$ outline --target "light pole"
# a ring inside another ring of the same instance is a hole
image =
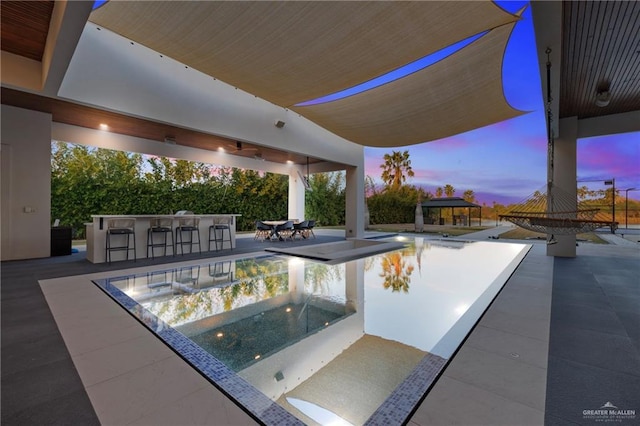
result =
[[[632,188],[625,189],[625,229],[628,229],[628,192],[631,191],[633,191],[639,189],[634,187]]]
[[[605,185],[612,185],[612,214],[611,233],[615,235],[615,228],[616,230],[615,221],[615,177],[610,180],[603,181]]]

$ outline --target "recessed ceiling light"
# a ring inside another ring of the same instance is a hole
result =
[[[108,130],[109,128],[110,127],[106,124],[104,123],[100,123],[102,124],[99,124],[100,129],[104,130]]]

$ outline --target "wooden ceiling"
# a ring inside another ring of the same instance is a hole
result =
[[[0,4],[0,12],[1,40],[2,50],[37,61],[42,61],[51,17],[55,1],[8,1],[2,0]]]
[[[229,154],[279,163],[291,162],[300,165],[306,165],[307,157],[302,155],[253,144],[243,142],[178,127],[103,110],[57,99],[54,99],[3,87],[0,95],[3,104],[44,112],[52,114],[52,120],[56,122],[94,129],[102,129],[101,124],[107,124],[110,132],[153,140],[163,143],[172,143],[183,146],[208,150],[217,150],[221,147]],[[319,162],[319,160],[310,157],[307,162],[311,164]]]
[[[565,1],[563,7],[562,68],[561,74],[560,113],[560,118],[576,116],[580,119],[640,110],[640,1]],[[609,89],[612,99],[607,107],[598,107],[595,103],[597,92]]]

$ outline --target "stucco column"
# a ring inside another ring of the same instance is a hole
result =
[[[346,238],[364,238],[364,232],[365,211],[364,206],[364,167],[346,167],[346,186],[345,190],[346,194],[345,207],[345,234]]]
[[[553,209],[557,211],[562,211],[568,208],[573,211],[577,210],[577,149],[578,121],[576,116],[559,120],[559,137],[555,138],[553,161],[553,186],[548,197],[550,203],[561,198],[564,206]],[[554,239],[558,243],[547,245],[547,256],[576,257],[576,235],[553,235]],[[552,164],[548,164],[549,169]]]
[[[297,219],[301,221],[305,220],[305,188],[303,183],[296,170],[292,170],[289,175],[288,198],[288,218],[293,219]]]

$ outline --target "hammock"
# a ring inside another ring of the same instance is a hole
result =
[[[501,220],[506,220],[522,228],[536,232],[555,235],[573,235],[593,231],[602,227],[610,227],[614,231],[617,227],[618,223],[610,220],[596,208],[589,208],[585,202],[578,202],[558,187],[554,187],[550,196],[544,192],[536,191],[527,199],[514,207],[514,209],[505,214],[499,216]]]
[[[555,243],[554,235],[573,235],[581,233],[590,232],[602,227],[610,226],[612,234],[617,227],[618,223],[610,220],[599,212],[599,209],[589,208],[584,201],[582,208],[576,198],[553,184],[554,170],[554,136],[552,128],[553,116],[551,105],[552,101],[551,92],[551,63],[550,59],[551,49],[547,47],[547,75],[546,116],[548,147],[548,182],[545,189],[536,192],[512,211],[498,217],[525,229],[549,235],[548,244]]]

